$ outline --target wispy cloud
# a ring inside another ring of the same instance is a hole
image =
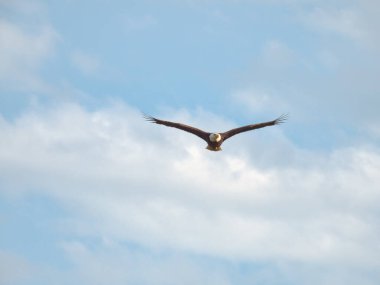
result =
[[[36,31],[29,31],[13,23],[0,18],[0,59],[1,63],[0,70],[0,81],[2,89],[33,90],[44,88],[44,84],[38,73],[41,66],[53,53],[58,36],[54,29],[48,26],[42,26]]]
[[[140,248],[129,248],[118,245],[114,246],[98,246],[89,249],[85,244],[78,241],[62,242],[62,246],[72,262],[78,266],[72,271],[84,284],[106,284],[110,282],[113,284],[155,284],[159,285],[170,284],[216,284],[220,284],[224,285],[231,284],[228,280],[228,275],[218,268],[210,266],[206,263],[199,264],[199,260],[194,257],[183,255],[173,252],[169,253],[160,251],[147,251]]]
[[[138,16],[134,16],[126,15],[122,19],[122,24],[124,28],[128,31],[139,31],[144,30],[156,25],[158,23],[157,22],[156,18],[149,14],[145,14],[147,15]]]
[[[249,88],[238,90],[232,92],[231,96],[235,103],[236,104],[241,106],[245,112],[252,114],[258,114],[267,113],[270,109],[271,116],[275,115],[279,115],[290,111],[290,107],[277,95],[273,91],[269,90],[261,90],[258,88],[251,87]]]
[[[87,76],[96,74],[99,70],[101,65],[99,60],[97,57],[81,51],[74,51],[71,55],[71,60],[74,66],[82,73]]]
[[[356,41],[361,41],[365,40],[368,36],[366,31],[361,27],[361,22],[356,10],[347,8],[346,9],[332,10],[331,11],[320,8],[316,8],[308,17],[308,21],[317,28],[335,33],[349,38]]]
[[[35,273],[36,269],[31,263],[21,256],[8,252],[0,250],[0,283],[5,285],[18,284],[26,281],[31,279]]]
[[[304,20],[313,27],[322,32],[340,36],[351,40],[360,46],[372,49],[378,49],[379,43],[377,31],[380,26],[380,22],[375,11],[379,11],[379,4],[372,1],[362,1],[355,3],[346,2],[341,5],[333,6],[324,5],[317,2],[315,8],[310,13],[306,13]]]
[[[284,43],[278,40],[272,40],[265,43],[265,44],[261,55],[262,59],[267,66],[274,68],[283,68],[294,62],[294,58],[293,51]]]
[[[27,0],[14,0],[10,1],[4,0],[0,0],[0,7],[1,7],[10,11],[18,13],[23,15],[24,16],[33,16],[37,15],[41,16],[46,14],[47,13],[46,8],[40,0],[29,1]]]

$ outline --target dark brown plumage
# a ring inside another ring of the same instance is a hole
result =
[[[283,114],[275,120],[261,123],[248,125],[232,129],[228,131],[221,133],[214,133],[206,132],[202,130],[184,124],[161,120],[148,115],[144,115],[145,119],[153,123],[164,125],[169,127],[173,127],[193,134],[201,138],[206,141],[208,145],[207,149],[214,151],[218,151],[221,150],[221,146],[224,141],[233,136],[240,133],[249,131],[269,126],[277,125],[285,122],[288,118],[288,114]]]

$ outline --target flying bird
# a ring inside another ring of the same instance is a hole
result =
[[[206,132],[197,128],[187,125],[179,123],[168,121],[158,119],[148,115],[144,115],[145,119],[150,122],[162,125],[179,129],[193,134],[199,137],[207,142],[207,149],[211,151],[222,151],[221,146],[223,142],[231,137],[240,133],[249,131],[270,126],[278,125],[285,122],[288,118],[288,114],[284,114],[274,120],[266,122],[248,125],[232,129],[228,131],[220,133],[214,133]]]

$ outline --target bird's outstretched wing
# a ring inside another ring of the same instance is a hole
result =
[[[288,114],[284,114],[272,121],[261,123],[248,125],[233,129],[230,130],[221,134],[223,140],[225,140],[235,135],[240,133],[249,131],[269,126],[277,125],[285,122],[288,118]]]
[[[208,143],[209,133],[206,132],[188,125],[183,124],[174,122],[161,120],[148,115],[144,115],[146,114],[143,115],[146,120],[151,122],[154,123],[176,128],[193,134],[203,139]]]

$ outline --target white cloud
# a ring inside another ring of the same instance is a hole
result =
[[[289,112],[290,107],[277,96],[274,91],[268,90],[262,90],[257,88],[251,87],[253,88],[249,88],[233,91],[231,95],[233,100],[244,107],[246,111],[257,114],[269,110],[274,113],[275,112],[279,115],[286,112]]]
[[[19,281],[25,279],[30,273],[30,267],[28,263],[23,259],[7,253],[0,251],[0,283],[5,285],[10,284],[14,284]]]
[[[77,265],[71,273],[73,275],[84,284],[158,284],[205,284],[225,285],[230,284],[226,275],[223,271],[211,267],[206,264],[198,264],[196,260],[175,253],[165,254],[161,252],[149,252],[139,249],[130,249],[120,246],[98,246],[94,249],[88,248],[85,244],[78,241],[62,242],[62,246],[72,262]]]
[[[10,1],[6,0],[0,0],[0,7],[1,7],[10,11],[22,14],[24,16],[34,16],[38,14],[40,16],[45,14],[46,12],[45,6],[42,4],[40,0],[35,0],[31,1],[27,0],[14,0]]]
[[[360,20],[356,10],[347,8],[340,9],[334,10],[328,10],[321,8],[316,8],[307,18],[310,23],[316,27],[325,30],[334,32],[350,38],[357,41],[361,41],[368,37],[367,33],[360,25]]]
[[[57,33],[49,26],[42,26],[36,31],[33,29],[27,30],[4,19],[0,19],[0,83],[2,89],[30,90],[43,89],[45,85],[39,76],[38,72],[43,63],[51,56],[54,51],[54,47],[58,37]]]
[[[314,9],[309,13],[305,14],[304,19],[306,22],[321,32],[330,32],[336,35],[340,35],[352,40],[361,46],[378,49],[379,45],[378,30],[380,26],[380,22],[377,15],[380,7],[376,1],[366,0],[364,1],[354,1],[352,2],[338,1],[337,5],[331,5],[321,2],[316,4]]]
[[[266,42],[263,49],[262,53],[261,58],[266,66],[273,68],[279,69],[287,67],[294,62],[294,58],[293,51],[284,43],[278,40],[271,40]]]
[[[370,43],[375,43],[378,37],[369,29],[364,29],[363,16],[356,16],[359,23],[358,29],[363,29],[363,45],[358,45],[346,40],[342,41],[342,37],[350,37],[346,34],[341,37],[329,35],[325,37],[318,32],[311,47],[307,42],[308,36],[301,38],[299,43],[292,41],[292,50],[286,43],[275,39],[264,43],[260,53],[255,55],[255,59],[241,77],[240,85],[231,91],[232,103],[238,103],[238,107],[247,106],[242,109],[256,113],[270,110],[276,112],[288,112],[295,118],[302,118],[303,122],[317,122],[317,125],[326,124],[340,128],[350,129],[354,128],[361,129],[370,124],[376,124],[380,119],[378,110],[380,86],[376,76],[379,72],[379,58],[377,49],[370,49]],[[341,22],[338,16],[326,12],[331,20]],[[362,10],[355,10],[356,15],[362,15]],[[336,10],[324,8],[324,11]],[[312,21],[313,17],[309,17],[307,21]],[[362,51],[365,44],[365,52]],[[372,28],[376,27],[375,23]],[[337,29],[334,33],[338,33]]]
[[[380,173],[380,155],[378,149],[362,146],[337,150],[325,155],[311,153],[299,150],[281,140],[276,144],[254,150],[259,146],[254,139],[266,132],[275,139],[269,130],[227,141],[222,153],[214,153],[204,150],[204,143],[189,135],[146,123],[135,110],[127,108],[103,110],[90,113],[77,106],[71,106],[52,111],[44,115],[34,113],[28,114],[13,123],[2,121],[0,128],[2,134],[0,158],[2,189],[8,189],[8,195],[32,191],[51,196],[61,202],[75,214],[75,224],[68,220],[66,225],[78,235],[104,237],[117,242],[127,240],[147,247],[172,249],[228,259],[256,261],[275,260],[345,266],[374,268],[378,266],[378,217],[376,209],[380,199],[378,188]],[[281,154],[275,158],[270,153],[279,150],[287,151],[287,163],[283,164]],[[266,165],[247,158],[254,156],[257,151],[259,160],[268,160]]]
[[[0,284],[4,285],[17,284],[31,278],[36,268],[29,262],[23,258],[14,254],[0,250]]]

